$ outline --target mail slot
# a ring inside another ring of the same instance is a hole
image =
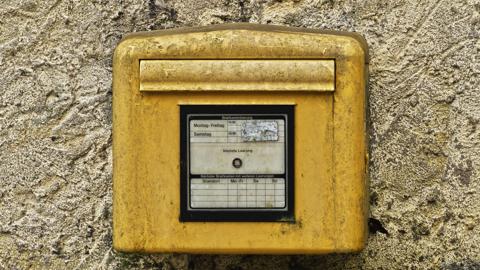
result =
[[[244,24],[166,30],[132,34],[124,38],[115,50],[113,70],[113,241],[115,249],[128,252],[243,253],[268,254],[312,254],[359,251],[364,247],[366,239],[367,195],[366,169],[365,100],[368,59],[366,42],[357,34],[285,27]]]
[[[273,90],[280,91],[334,91],[334,60],[238,60],[216,59],[214,60],[140,60],[140,91],[163,91],[194,90],[249,91]]]

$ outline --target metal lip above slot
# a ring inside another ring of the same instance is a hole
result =
[[[269,91],[296,91],[329,92],[335,91],[335,60],[331,59],[229,59],[194,60],[140,60],[140,91]]]

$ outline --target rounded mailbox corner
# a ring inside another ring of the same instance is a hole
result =
[[[338,238],[334,252],[343,253],[359,253],[365,250],[366,246],[367,246],[368,234],[368,230],[366,224],[365,224],[362,229],[356,232],[349,231],[346,233],[351,235],[346,239],[341,240],[339,239]]]
[[[124,242],[116,239],[115,235],[116,235],[114,231],[113,236],[114,234],[112,246],[115,251],[120,252],[127,253],[138,252],[138,250],[136,249]]]
[[[128,35],[124,37],[123,37],[116,46],[114,51],[113,58],[113,65],[115,69],[115,66],[122,62],[122,60],[127,60],[132,58],[133,56],[133,52],[138,47],[135,40],[133,35]]]
[[[353,32],[349,34],[349,35],[352,40],[352,43],[356,45],[352,45],[352,50],[356,52],[357,54],[361,54],[364,58],[365,60],[365,64],[369,64],[369,51],[368,44],[364,36],[358,33],[354,32]]]
[[[367,243],[363,242],[357,245],[345,248],[338,251],[340,253],[360,253],[365,250],[366,244]]]
[[[367,236],[364,237],[364,238],[353,245],[352,246],[349,252],[354,253],[359,253],[365,250],[365,249],[367,245]]]
[[[129,45],[129,39],[125,37],[119,41],[114,50],[114,52],[113,57],[114,61],[122,57],[123,53],[124,55],[126,51],[126,49]]]
[[[364,65],[368,65],[369,58],[368,51],[368,46],[365,39],[359,34],[352,34],[344,36],[346,39],[342,46],[342,53],[341,51],[342,57],[339,59],[344,58],[348,61],[349,59],[353,60],[354,59],[360,59]]]

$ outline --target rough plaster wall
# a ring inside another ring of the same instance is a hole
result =
[[[368,1],[326,0],[275,1],[269,0],[234,0],[124,1],[0,0],[0,269],[316,269],[439,269],[480,269],[480,171],[480,58],[480,4],[478,0],[372,0]],[[365,36],[370,46],[370,116],[369,134],[371,142],[371,231],[366,250],[360,254],[317,256],[241,256],[133,255],[117,253],[111,249],[111,70],[113,49],[123,35],[129,32],[240,21],[340,30],[357,31]]]

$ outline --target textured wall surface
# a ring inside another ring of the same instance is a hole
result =
[[[172,1],[150,0],[87,1],[61,0],[0,0],[0,269],[303,269],[480,269],[480,2],[476,0],[373,0],[366,1],[322,0],[275,1],[271,0],[184,0]],[[363,34],[370,45],[370,117],[369,135],[371,142],[370,182],[371,230],[367,248],[361,254],[317,256],[271,256],[145,255],[116,253],[111,247],[111,175],[111,68],[113,51],[122,36],[129,32],[178,27],[214,24],[226,22],[248,22],[353,31]]]

